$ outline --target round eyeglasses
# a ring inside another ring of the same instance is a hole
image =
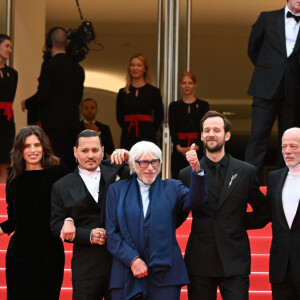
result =
[[[160,159],[154,159],[150,161],[146,160],[135,160],[135,162],[139,164],[140,168],[147,168],[151,163],[152,167],[158,167],[160,164]]]

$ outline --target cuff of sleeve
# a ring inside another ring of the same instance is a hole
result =
[[[74,224],[74,220],[70,217],[67,217],[64,221],[72,221]]]
[[[201,168],[197,171],[192,170],[194,171],[192,171],[195,175],[204,176],[205,174],[205,173],[204,169]]]
[[[91,230],[90,237],[90,243],[93,244],[92,241],[93,234],[93,230]]]
[[[131,267],[133,263],[138,257],[139,259],[139,256],[135,256],[137,257],[134,257],[130,264]]]

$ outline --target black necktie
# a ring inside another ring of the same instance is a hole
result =
[[[220,171],[221,164],[219,163],[215,163],[214,166],[216,170],[215,173],[215,177],[218,187],[217,185],[218,193],[220,194],[222,190],[223,185],[222,178],[221,169]]]
[[[294,18],[297,23],[300,21],[300,16],[299,16],[292,14],[289,10],[287,13],[287,18]]]

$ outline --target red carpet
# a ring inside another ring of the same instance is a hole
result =
[[[250,300],[271,300],[271,290],[268,278],[269,252],[271,240],[271,226],[270,224],[262,230],[252,230],[248,231],[251,246],[252,260],[250,280]],[[72,245],[68,244],[65,244],[65,249],[66,259],[64,279],[60,300],[71,300],[72,298],[71,269]],[[6,300],[5,260],[5,255],[9,239],[10,238],[5,235],[0,238],[0,300]],[[189,217],[187,221],[177,230],[177,238],[183,254],[184,252],[191,225],[191,218]],[[7,220],[5,196],[5,185],[0,183],[0,222]],[[187,288],[183,287],[181,295],[181,300],[187,300]],[[218,292],[218,300],[223,299]]]

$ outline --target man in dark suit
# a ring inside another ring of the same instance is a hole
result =
[[[299,207],[300,191],[299,187],[300,179],[300,128],[291,128],[284,132],[282,139],[282,152],[286,165],[284,168],[270,172],[268,180],[267,199],[271,201],[272,213],[271,215],[273,235],[272,243],[270,253],[270,266],[269,274],[272,287],[273,300],[289,300],[300,299],[300,241],[299,237],[300,231],[300,214]]]
[[[78,135],[74,154],[78,163],[78,168],[72,173],[64,177],[53,185],[51,204],[51,229],[55,236],[74,243],[72,265],[73,300],[90,299],[88,300],[110,299],[108,287],[111,267],[111,257],[107,250],[105,242],[106,238],[105,223],[105,204],[108,185],[118,178],[127,178],[129,175],[129,168],[123,165],[113,165],[108,161],[102,161],[103,155],[103,149],[99,135],[95,131],[89,130],[85,130]]]
[[[258,173],[263,165],[269,139],[274,122],[278,115],[278,145],[280,145],[283,132],[290,127],[297,126],[298,115],[300,106],[300,65],[299,61],[300,49],[300,38],[298,33],[300,24],[300,4],[298,0],[288,0],[285,8],[279,10],[267,12],[262,12],[253,27],[250,36],[248,48],[248,54],[255,67],[248,93],[253,96],[252,113],[252,122],[251,133],[245,155],[245,160],[256,167]],[[282,167],[284,163],[282,159],[280,147],[278,147],[277,167]]]
[[[87,98],[82,101],[81,106],[81,113],[84,119],[80,122],[82,130],[86,129],[90,129],[95,131],[100,135],[104,148],[104,159],[108,158],[107,157],[106,154],[110,156],[114,149],[114,145],[111,133],[109,126],[106,125],[101,123],[95,119],[98,110],[97,107],[97,102],[92,98]]]
[[[71,171],[75,166],[75,161],[72,152],[77,134],[80,132],[79,113],[79,106],[83,95],[84,70],[71,56],[66,53],[67,39],[66,31],[62,28],[58,27],[54,27],[47,34],[45,55],[40,74],[38,89],[35,95],[22,102],[22,108],[31,111],[31,109],[36,109],[36,114],[35,122],[38,121],[50,139],[54,153],[62,159],[62,163]]]
[[[265,217],[263,213],[267,207],[264,200],[264,195],[260,192],[254,166],[236,159],[225,153],[225,144],[230,138],[231,123],[225,116],[215,111],[209,111],[203,117],[200,124],[201,136],[205,150],[205,155],[200,161],[201,167],[207,172],[208,192],[208,200],[204,205],[192,212],[193,217],[192,228],[187,245],[185,258],[191,282],[188,288],[189,300],[199,299],[216,300],[218,286],[224,300],[244,300],[248,299],[250,265],[250,247],[246,229],[259,228],[264,223]],[[190,167],[181,170],[179,178],[186,186],[190,186]],[[248,203],[252,206],[253,212],[246,213]]]

